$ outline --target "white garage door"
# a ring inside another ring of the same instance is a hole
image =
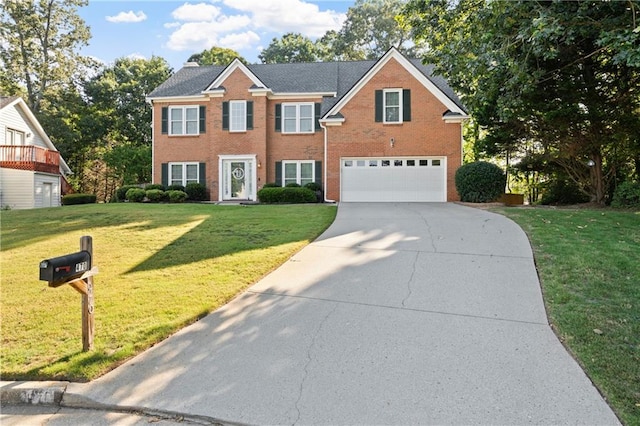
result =
[[[348,202],[446,202],[446,157],[408,157],[404,158],[341,158],[341,201]]]

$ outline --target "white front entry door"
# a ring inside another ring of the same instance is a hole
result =
[[[255,182],[254,159],[240,158],[227,158],[221,159],[222,181],[221,189],[222,195],[221,200],[256,200],[255,190],[256,185]]]

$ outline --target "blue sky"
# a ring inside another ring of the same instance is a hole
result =
[[[354,0],[315,1],[311,0],[218,0],[182,1],[162,0],[142,1],[90,0],[89,5],[79,9],[79,14],[91,29],[92,36],[87,47],[80,52],[108,64],[121,57],[140,57],[149,58],[153,55],[164,57],[175,70],[179,69],[191,54],[216,46],[234,49],[250,62],[259,62],[258,55],[262,49],[267,47],[274,37],[279,38],[287,32],[299,32],[314,40],[324,34],[327,30],[340,28],[345,18],[347,9],[355,4]]]

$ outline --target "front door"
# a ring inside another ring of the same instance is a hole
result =
[[[253,187],[252,164],[252,160],[223,160],[223,175],[224,183],[223,200],[249,200],[253,199]]]

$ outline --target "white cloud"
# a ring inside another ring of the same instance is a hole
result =
[[[250,13],[253,26],[259,30],[265,29],[269,31],[274,31],[279,33],[298,32],[309,37],[321,37],[329,30],[339,30],[346,18],[346,14],[336,12],[332,10],[321,11],[317,5],[300,0],[224,0],[224,5],[245,12]]]
[[[180,27],[182,25],[178,22],[169,22],[171,23],[165,23],[163,27],[168,29]]]
[[[147,19],[146,15],[143,11],[133,12],[132,10],[127,12],[120,12],[119,14],[112,16],[106,16],[106,20],[113,23],[134,23],[141,22]]]
[[[247,49],[251,48],[254,44],[260,41],[260,37],[256,33],[252,31],[246,31],[248,32],[230,34],[223,37],[219,40],[220,46],[238,51],[239,50]]]
[[[251,21],[248,16],[237,15],[239,16],[223,17],[217,21],[209,22],[189,22],[182,25],[175,31],[171,35],[167,44],[167,47],[172,50],[185,50],[194,51],[206,49],[218,44],[218,41],[221,35],[247,27]],[[223,48],[228,46],[219,46]]]
[[[213,21],[221,15],[221,8],[205,3],[193,4],[186,3],[172,12],[172,16],[175,20],[190,22],[196,22]]]

